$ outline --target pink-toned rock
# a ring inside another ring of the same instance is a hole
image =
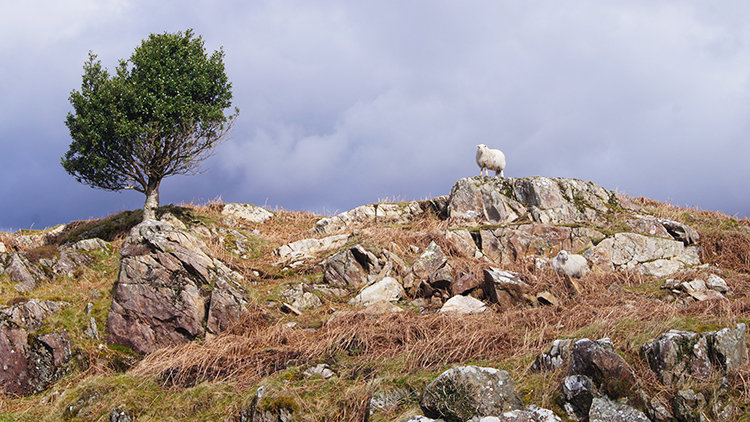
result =
[[[139,353],[149,353],[162,347],[182,344],[204,335],[207,328],[210,332],[217,333],[228,328],[240,315],[247,303],[240,282],[242,277],[206,254],[207,246],[191,233],[176,229],[167,222],[149,220],[133,228],[121,249],[120,271],[114,290],[113,301],[106,325],[109,343],[128,347]]]

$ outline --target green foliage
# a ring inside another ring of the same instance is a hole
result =
[[[177,174],[192,174],[198,171],[200,163],[208,157],[230,128],[237,115],[225,116],[223,110],[231,106],[232,92],[223,65],[224,52],[220,49],[207,56],[202,38],[193,36],[192,30],[176,33],[152,34],[138,46],[128,60],[121,60],[114,75],[110,75],[92,52],[85,64],[81,90],[72,92],[69,99],[75,111],[67,115],[66,123],[73,141],[61,161],[65,170],[80,182],[100,189],[116,191],[128,188],[134,189],[147,195],[147,202],[155,194],[155,204],[158,208],[158,187],[164,177]]]

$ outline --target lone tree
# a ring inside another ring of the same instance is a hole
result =
[[[66,124],[73,140],[68,151],[61,160],[63,168],[78,181],[100,189],[115,191],[133,189],[145,194],[144,219],[154,219],[159,203],[159,186],[164,177],[179,174],[198,174],[202,161],[211,155],[214,147],[223,141],[231,128],[239,111],[235,107],[233,115],[225,116],[224,109],[231,107],[232,93],[224,68],[222,48],[207,56],[202,38],[188,29],[186,32],[152,34],[138,46],[128,60],[120,60],[115,75],[110,75],[92,52],[85,64],[81,90],[72,92],[69,99],[75,110],[67,115]]]

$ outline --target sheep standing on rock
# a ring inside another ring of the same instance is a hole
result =
[[[559,274],[565,276],[579,278],[585,276],[588,270],[588,262],[584,256],[575,254],[570,254],[570,256],[566,250],[561,250],[552,262],[553,269]]]
[[[486,176],[489,176],[489,170],[495,170],[495,177],[499,173],[501,177],[505,177],[503,171],[506,165],[506,160],[502,151],[495,149],[491,149],[483,144],[477,145],[476,161],[480,169],[480,177],[482,177],[482,172],[485,171]]]

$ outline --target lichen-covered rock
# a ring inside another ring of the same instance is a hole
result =
[[[71,250],[64,249],[60,252],[59,256],[53,265],[52,270],[55,275],[65,275],[72,278],[75,269],[81,266],[90,266],[94,259],[85,254]]]
[[[280,395],[270,387],[266,386],[260,386],[257,391],[250,405],[245,409],[241,411],[236,419],[242,422],[295,422],[297,418],[294,413],[298,413],[299,406],[293,398]]]
[[[716,363],[723,372],[730,373],[736,373],[740,368],[748,363],[747,336],[747,327],[745,323],[740,323],[733,329],[725,328],[719,331],[706,333],[710,353],[711,361]]]
[[[14,253],[10,255],[9,262],[4,271],[9,275],[12,282],[17,284],[13,287],[20,292],[27,292],[33,290],[39,282],[50,280],[45,273],[35,265],[28,261],[25,257],[23,253]]]
[[[205,253],[207,247],[201,240],[188,232],[176,229],[166,222],[147,220],[133,228],[121,249],[120,272],[114,287],[113,299],[106,326],[110,343],[129,347],[139,353],[149,353],[159,348],[185,343],[205,334],[204,326],[213,332],[218,332],[228,327],[240,314],[246,303],[240,282],[242,277]]]
[[[611,400],[606,397],[597,397],[592,400],[591,408],[588,417],[589,422],[650,422],[647,416],[640,411],[626,404]]]
[[[698,333],[685,331],[671,330],[648,342],[642,346],[641,350],[647,361],[662,383],[669,386],[678,386],[688,376],[703,380],[707,380],[716,370],[731,373],[736,371],[748,362],[748,358],[746,342],[746,324],[739,324],[733,329],[726,328],[717,332]]]
[[[523,410],[515,410],[506,412],[496,416],[474,417],[468,422],[562,422],[562,419],[555,415],[551,410],[540,408],[531,404],[529,407]]]
[[[47,317],[58,312],[65,307],[70,306],[68,302],[54,301],[44,301],[34,298],[18,303],[6,308],[0,309],[0,320],[4,320],[10,322],[16,326],[29,331],[35,331],[41,328],[43,323]]]
[[[264,209],[251,204],[239,204],[232,203],[228,204],[225,204],[222,210],[222,215],[239,218],[247,222],[256,224],[265,222],[267,220],[273,217],[273,213]]]
[[[0,310],[0,392],[10,395],[23,396],[40,392],[64,375],[67,371],[72,355],[69,336],[65,331],[40,335],[32,333],[40,328],[47,316],[57,312],[68,303],[32,300]]]
[[[527,213],[524,206],[508,194],[509,190],[506,182],[508,178],[503,179],[497,178],[465,178],[457,181],[450,192],[447,210],[448,217],[453,225],[458,226],[486,224],[501,224],[513,221]]]
[[[420,404],[426,416],[434,418],[442,418],[448,422],[463,422],[475,416],[489,416],[501,414],[508,411],[523,409],[523,404],[515,388],[515,384],[506,371],[496,369],[471,366],[452,368],[442,374],[425,388]]]

